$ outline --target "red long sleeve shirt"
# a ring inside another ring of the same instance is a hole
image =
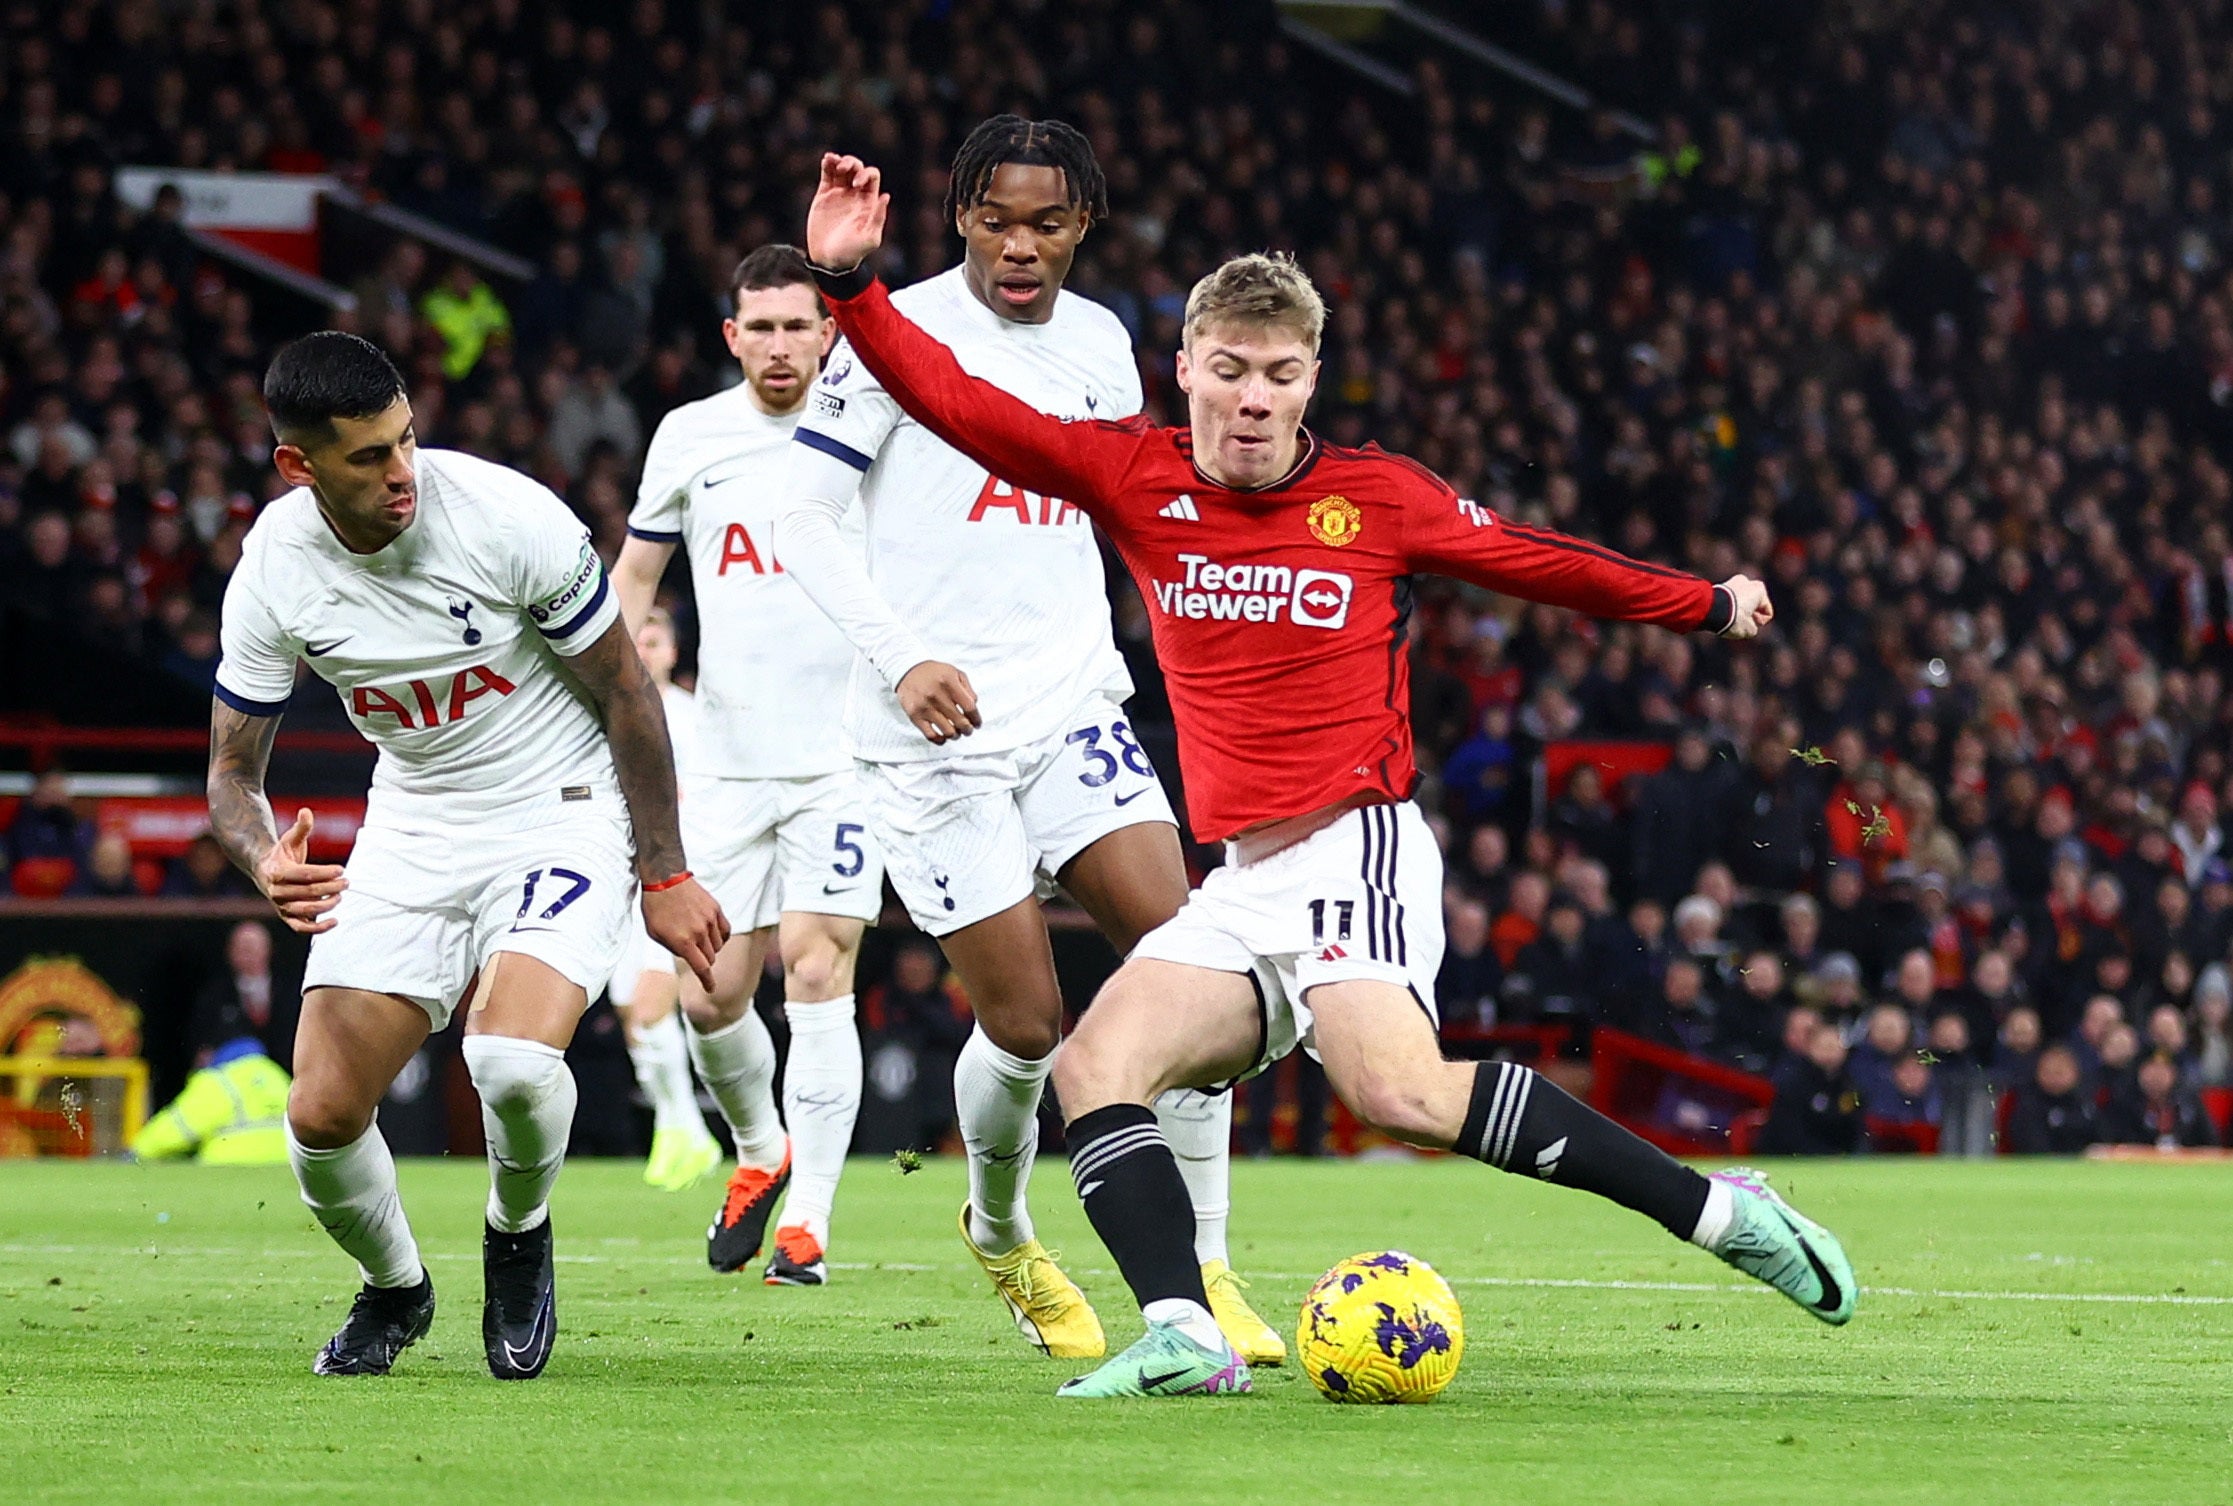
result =
[[[1120,422],[1061,421],[966,373],[942,345],[894,309],[880,282],[855,292],[827,278],[824,286],[853,350],[909,415],[1006,483],[1082,508],[1113,541],[1145,596],[1176,723],[1190,825],[1207,842],[1349,800],[1407,798],[1416,783],[1404,634],[1414,572],[1434,571],[1525,599],[1685,631],[1726,625],[1733,602],[1702,577],[1637,561],[1587,541],[1498,518],[1414,461],[1378,449],[1328,447],[1306,432],[1297,466],[1279,482],[1251,492],[1227,489],[1194,465],[1190,432],[1134,418]]]

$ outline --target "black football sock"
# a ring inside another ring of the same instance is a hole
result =
[[[1576,1099],[1535,1071],[1512,1063],[1484,1062],[1477,1069],[1469,1110],[1455,1149],[1499,1169],[1589,1191],[1656,1220],[1677,1237],[1688,1241],[1697,1230],[1711,1184],[1704,1177]]]
[[[1207,1297],[1194,1251],[1195,1223],[1192,1203],[1174,1156],[1161,1134],[1153,1109],[1141,1104],[1117,1103],[1081,1115],[1067,1126],[1072,1174],[1090,1220],[1142,1307],[1163,1299],[1184,1299],[1207,1309]]]

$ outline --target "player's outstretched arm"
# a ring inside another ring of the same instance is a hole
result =
[[[616,618],[590,646],[569,658],[569,665],[589,696],[604,727],[633,831],[646,926],[654,938],[689,965],[710,992],[714,959],[731,932],[717,901],[687,873],[677,811],[677,791],[671,746],[660,695],[638,657],[625,623]]]
[[[949,349],[893,308],[885,289],[863,265],[880,243],[889,198],[880,191],[880,172],[853,157],[825,153],[808,223],[807,249],[823,293],[855,351],[895,401],[935,435],[1005,481],[1028,490],[1061,497],[1094,514],[1112,495],[1140,444],[1142,427],[1056,419],[965,371]]]
[[[338,902],[347,882],[341,865],[309,863],[308,846],[313,827],[313,813],[303,808],[285,835],[279,835],[263,784],[280,717],[251,715],[213,697],[211,749],[207,788],[212,835],[234,863],[248,875],[290,928],[308,935],[329,930],[335,922],[326,915]]]
[[[1501,518],[1420,471],[1420,489],[1407,506],[1408,554],[1415,565],[1519,598],[1576,610],[1598,618],[1648,623],[1679,632],[1710,631],[1730,639],[1755,637],[1774,616],[1764,583],[1741,574],[1718,586],[1682,570],[1643,562],[1587,540]]]

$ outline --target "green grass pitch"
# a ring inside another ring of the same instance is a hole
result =
[[[617,1162],[569,1166],[558,1192],[560,1347],[541,1382],[503,1385],[486,1376],[478,1342],[480,1166],[408,1162],[402,1184],[443,1303],[434,1331],[387,1380],[317,1380],[308,1361],[343,1313],[355,1278],[298,1204],[286,1171],[0,1162],[0,1499],[12,1502],[732,1502],[794,1506],[904,1502],[1665,1502],[1693,1506],[1812,1502],[2233,1503],[2233,1167],[1880,1161],[1784,1166],[1778,1177],[1799,1205],[1841,1232],[1869,1289],[1850,1328],[1835,1332],[1620,1209],[1461,1163],[1242,1163],[1236,1167],[1234,1252],[1261,1310],[1289,1334],[1307,1281],[1341,1255],[1393,1245],[1427,1258],[1450,1277],[1466,1310],[1468,1353],[1450,1393],[1428,1408],[1368,1409],[1327,1405],[1293,1369],[1260,1373],[1253,1398],[1082,1406],[1050,1395],[1073,1369],[1024,1347],[954,1235],[962,1169],[945,1161],[903,1178],[889,1162],[855,1162],[840,1196],[833,1286],[778,1290],[704,1269],[701,1230],[718,1194],[660,1195]],[[1055,1163],[1038,1176],[1040,1230],[1095,1298],[1117,1345],[1136,1335],[1138,1320]]]

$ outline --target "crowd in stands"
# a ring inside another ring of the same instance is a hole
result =
[[[723,380],[719,295],[741,250],[797,235],[817,153],[838,144],[880,163],[896,198],[885,275],[907,282],[959,256],[939,209],[947,158],[973,121],[1005,108],[1078,122],[1107,168],[1114,214],[1088,238],[1071,286],[1108,304],[1136,337],[1151,411],[1180,416],[1170,365],[1186,287],[1223,255],[1268,245],[1295,249],[1332,305],[1314,422],[1329,439],[1408,451],[1487,506],[1708,574],[1765,573],[1779,618],[1756,648],[1606,625],[1426,581],[1411,626],[1417,737],[1450,873],[1442,1011],[1455,1032],[1543,1020],[1629,1031],[1775,1080],[1762,1148],[1847,1152],[1919,1123],[1947,1150],[2212,1141],[2202,1093],[2232,1084],[2233,724],[2233,35],[2228,0],[2043,4],[2016,15],[1942,0],[1693,7],[1604,0],[1503,8],[1504,40],[1651,122],[1653,140],[1430,58],[1398,97],[1280,40],[1269,3],[895,4],[524,6],[514,1],[80,3],[0,9],[0,579],[12,608],[206,684],[223,581],[273,477],[255,382],[277,329],[252,290],[192,255],[171,206],[121,210],[109,174],[121,163],[325,171],[534,262],[518,285],[401,240],[358,286],[354,324],[405,365],[425,442],[471,448],[549,481],[615,551],[643,442],[665,410]],[[1540,752],[1573,739],[1671,744],[1662,769],[1584,758],[1552,785]],[[1151,721],[1160,710],[1143,605],[1118,571],[1116,618]]]

